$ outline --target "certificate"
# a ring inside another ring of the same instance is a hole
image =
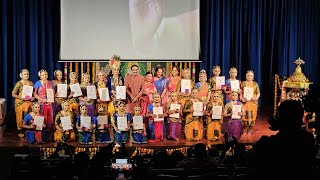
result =
[[[90,99],[97,99],[96,91],[96,87],[94,86],[86,86],[87,94],[87,98]]]
[[[71,120],[69,116],[65,116],[67,117],[60,117],[61,122],[63,130],[70,130],[74,128],[71,126]]]
[[[164,121],[164,118],[159,118],[159,115],[162,114],[163,114],[163,107],[153,107],[153,114],[154,114],[158,117],[154,118],[155,123],[156,122],[161,121]]]
[[[35,116],[33,123],[34,124],[36,125],[36,130],[42,130],[44,121],[44,117],[42,116]]]
[[[230,81],[231,87],[231,91],[237,91],[238,92],[240,88],[239,84],[239,80],[233,80],[235,81]]]
[[[216,86],[217,88],[221,89],[221,86],[225,85],[225,76],[220,76],[216,77]]]
[[[57,97],[59,97],[66,98],[67,96],[67,84],[57,84]]]
[[[219,119],[220,120],[222,116],[222,106],[213,106],[212,109],[212,119]]]
[[[248,99],[246,100],[251,100],[253,97],[253,88],[249,87],[244,87],[244,98]]]
[[[126,130],[128,126],[127,121],[127,117],[117,117],[117,128],[121,131],[126,131]]]
[[[179,104],[170,104],[170,110],[174,110],[179,109],[180,111],[181,105]],[[179,113],[173,113],[175,114],[170,114],[169,117],[174,118],[180,119],[179,118]]]
[[[143,128],[143,117],[141,116],[133,116],[133,130],[142,130]]]
[[[187,93],[191,92],[191,80],[186,79],[182,79],[181,82],[181,92],[183,93]]]
[[[47,102],[53,103],[54,101],[54,90],[52,89],[48,89],[46,90],[47,96]]]
[[[193,102],[193,107],[194,113],[193,111],[193,116],[203,116],[203,103],[201,102]]]
[[[91,117],[89,116],[87,117],[79,117],[81,118],[80,121],[80,127],[84,127],[88,129],[91,129]]]
[[[108,88],[99,88],[99,94],[100,100],[105,101],[110,101],[110,98]]]
[[[26,98],[27,97],[31,98],[33,93],[33,86],[23,85],[22,96],[22,98]]]
[[[240,112],[242,112],[241,107],[241,105],[233,105],[232,108],[232,113],[231,118],[234,119],[239,119],[242,117],[237,114]]]
[[[73,97],[77,97],[82,95],[82,93],[81,89],[79,85],[79,83],[74,83],[76,84],[70,84],[70,88],[73,93],[74,91]]]
[[[126,99],[126,86],[116,86],[116,99]]]
[[[99,128],[97,129],[104,129],[104,125],[108,125],[108,116],[99,116],[97,117],[98,121],[98,125],[101,125],[97,127]]]

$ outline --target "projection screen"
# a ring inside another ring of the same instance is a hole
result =
[[[115,54],[120,56],[123,61],[139,60],[140,61],[199,61],[200,40],[199,29],[199,0],[61,0],[61,27],[60,62],[71,61],[102,61],[108,59]]]

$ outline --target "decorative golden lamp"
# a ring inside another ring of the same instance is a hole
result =
[[[299,57],[294,63],[297,65],[295,69],[295,72],[287,79],[288,80],[283,82],[283,87],[287,88],[304,89],[308,89],[310,84],[313,84],[309,80],[303,73],[301,67],[305,62]]]

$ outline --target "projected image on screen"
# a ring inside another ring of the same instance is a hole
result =
[[[177,61],[185,60],[192,61],[198,61],[200,45],[199,42],[199,0],[89,0],[61,0],[61,46],[60,57],[61,61],[76,60],[81,60],[85,61],[92,60],[104,60],[108,59],[114,54],[120,55],[123,60],[127,60],[158,61],[156,60]]]

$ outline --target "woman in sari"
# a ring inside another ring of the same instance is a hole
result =
[[[163,75],[163,68],[161,66],[157,66],[155,69],[155,75],[153,79],[153,83],[156,87],[157,91],[157,93],[159,93],[161,97],[161,105],[164,106],[166,105],[167,99],[167,95],[168,85],[168,81]]]
[[[113,101],[105,101],[101,100],[99,96],[97,97],[96,110],[96,115],[98,112],[99,107],[103,106],[105,111],[105,113],[104,114],[109,116],[113,114],[114,110],[114,106],[112,102]],[[107,88],[107,84],[105,80],[105,73],[103,71],[99,71],[98,74],[98,80],[95,84],[98,93],[100,88]]]
[[[40,80],[35,83],[34,88],[34,94],[35,98],[37,98],[40,105],[41,111],[40,111],[43,116],[44,116],[44,120],[46,125],[47,132],[47,136],[51,141],[52,139],[54,127],[53,114],[53,102],[48,102],[47,97],[47,90],[50,89],[54,89],[54,86],[52,82],[48,80],[48,71],[43,69],[38,72],[38,76],[40,77]]]
[[[29,79],[29,71],[26,69],[22,69],[19,75],[21,79],[21,80],[16,83],[12,92],[12,97],[15,98],[15,107],[16,121],[18,132],[19,137],[24,137],[24,135],[22,131],[23,118],[29,111],[29,109],[32,104],[32,101],[35,99],[32,97],[22,97],[23,85],[33,86],[33,83],[27,79]]]
[[[70,104],[68,100],[66,100],[61,103],[62,107],[62,110],[56,114],[55,119],[55,125],[56,129],[54,135],[54,140],[57,142],[61,142],[74,141],[76,137],[75,135],[74,124],[75,124],[74,122],[75,116],[73,112],[69,110],[69,106]],[[71,129],[64,129],[61,120],[62,117],[69,117],[71,122]]]
[[[248,70],[246,74],[246,81],[243,81],[241,84],[241,89],[242,93],[241,100],[244,104],[244,111],[245,115],[242,118],[243,123],[244,127],[244,133],[247,134],[247,133],[252,134],[253,132],[253,127],[255,124],[256,119],[257,115],[258,107],[258,100],[260,96],[260,91],[258,83],[252,80],[254,80],[254,73],[252,70]],[[245,88],[251,88],[251,89],[253,93],[253,98],[249,99],[244,98]]]
[[[209,102],[211,94],[211,89],[210,85],[207,81],[207,75],[205,70],[203,69],[202,69],[199,74],[199,82],[195,84],[195,88],[198,89],[199,93],[199,96],[203,103],[204,102],[206,105]]]
[[[203,136],[204,127],[203,126],[203,121],[202,116],[193,116],[194,109],[193,108],[193,103],[196,102],[201,102],[201,101],[198,97],[198,91],[197,89],[193,89],[191,92],[191,96],[185,103],[184,110],[183,108],[183,113],[185,113],[187,114],[185,120],[185,127],[184,129],[187,142],[188,141],[198,141],[202,140]]]
[[[220,75],[221,71],[221,70],[220,66],[214,66],[212,70],[213,74],[213,77],[211,77],[210,82],[209,81],[211,87],[211,91],[214,92],[218,92],[220,96],[221,102],[225,102],[223,100],[223,96],[222,92],[223,92],[222,90],[224,89],[221,89],[226,87],[218,87],[216,84],[216,78]]]
[[[238,93],[235,91],[234,90],[231,94],[231,102],[230,102],[225,105],[224,116],[224,118],[225,116],[227,121],[226,126],[226,131],[228,135],[230,138],[234,137],[238,140],[240,139],[242,132],[243,126],[241,120],[241,118],[232,118],[232,114],[233,114],[232,110],[234,105],[240,105],[241,107],[241,112],[237,112],[240,117],[244,115],[244,113],[243,104],[239,101],[238,100]]]
[[[206,116],[207,114],[206,123],[207,124],[206,133],[207,139],[211,141],[215,141],[219,140],[221,133],[221,126],[223,122],[223,111],[224,107],[223,103],[219,101],[220,95],[216,92],[215,91],[212,95],[212,99],[209,102],[206,107]],[[219,119],[213,119],[212,117],[213,111],[213,107],[216,106],[221,106],[222,108],[221,114]]]
[[[168,92],[170,93],[176,91],[177,89],[178,82],[182,79],[181,78],[179,75],[179,68],[177,66],[173,66],[172,69],[171,76],[167,79],[169,79],[168,82],[169,80],[168,85]]]
[[[155,85],[153,84],[152,79],[152,73],[153,72],[149,71],[146,73],[144,87],[145,85],[143,96],[142,111],[142,115],[145,116],[147,111],[147,107],[149,103],[150,104],[152,99],[152,95],[157,92],[157,89]]]
[[[164,138],[164,124],[163,120],[159,120],[159,121],[156,119],[163,119],[165,115],[163,114],[165,113],[159,114],[155,114],[154,109],[156,108],[163,107],[161,104],[161,97],[159,93],[154,93],[153,96],[152,103],[148,105],[147,109],[147,113],[146,117],[148,118],[149,139],[149,143],[150,142],[162,141]]]
[[[74,84],[78,83],[78,77],[76,73],[75,72],[71,72],[69,76],[70,80],[70,84],[69,83],[68,90],[69,94],[68,95],[68,99],[70,104],[69,105],[70,111],[72,111],[76,113],[76,115],[77,115],[81,114],[79,112],[79,105],[78,100],[79,102],[79,97],[73,97],[74,93],[75,92],[71,91],[70,85]]]
[[[91,144],[93,143],[92,140],[94,126],[94,122],[96,118],[95,116],[90,116],[88,113],[87,105],[83,104],[81,105],[80,106],[80,115],[76,117],[76,127],[78,131],[78,142],[81,144]],[[89,127],[81,126],[83,125],[82,122],[84,118],[90,118],[90,125]]]
[[[237,69],[235,68],[230,68],[229,72],[230,78],[226,80],[226,89],[225,87],[224,92],[226,95],[226,103],[232,102],[231,101],[231,92],[234,91],[238,91],[236,92],[240,93],[240,89],[235,90],[237,89],[233,89],[232,91],[231,85],[231,81],[237,81],[236,76],[237,78]],[[239,80],[239,88],[240,88],[240,84],[241,84]]]
[[[42,131],[44,131],[45,126],[46,126],[44,122],[42,125],[42,129],[41,127],[38,131],[37,129],[37,125],[35,123],[34,125],[34,120],[36,117],[37,116],[42,116],[40,113],[40,104],[36,102],[31,105],[31,107],[32,111],[24,117],[22,127],[26,129],[26,135],[25,135],[27,140],[30,144],[34,144],[35,143],[40,144],[44,142],[46,138],[44,137],[45,135],[45,131],[43,134]],[[42,130],[40,130],[41,128]]]
[[[121,66],[120,57],[115,55],[109,60],[109,65],[111,69],[111,73],[107,79],[107,87],[109,91],[109,95],[111,99],[115,109],[119,108],[117,107],[118,105],[120,100],[118,99],[116,99],[116,87],[119,86],[124,86],[124,80],[121,76],[120,71],[120,64]]]
[[[87,110],[87,114],[91,117],[93,117],[95,114],[95,100],[87,97],[87,86],[95,86],[91,83],[90,82],[90,74],[88,73],[83,73],[82,76],[83,81],[80,85],[81,90],[82,92],[82,96],[79,97],[79,105],[86,105]]]
[[[195,82],[192,80],[191,80],[191,76],[190,69],[186,68],[188,69],[183,69],[182,72],[182,79],[178,82],[177,87],[177,91],[179,95],[179,101],[182,105],[182,107],[183,107],[186,101],[191,95],[191,91],[194,87],[195,86]],[[191,81],[190,86],[190,89],[189,89],[184,92],[182,92],[181,88],[181,84],[182,80],[189,80]]]
[[[63,80],[62,79],[63,75],[61,70],[55,70],[54,73],[54,80],[52,80],[53,84],[55,88],[55,92],[57,92],[57,88],[58,84],[64,84]],[[54,108],[54,114],[55,114],[62,110],[61,106],[61,102],[65,99],[61,97],[55,97]]]

